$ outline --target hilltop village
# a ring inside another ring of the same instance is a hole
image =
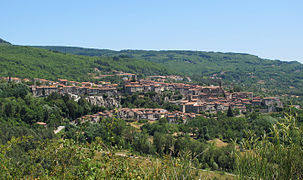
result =
[[[118,84],[104,81],[88,82],[81,82],[71,81],[64,79],[60,79],[53,81],[38,78],[32,79],[9,78],[3,77],[4,80],[18,82],[32,82],[30,88],[33,95],[38,97],[43,96],[47,96],[54,92],[62,94],[67,94],[74,98],[76,101],[81,97],[85,96],[88,101],[96,104],[96,101],[101,98],[104,101],[111,101],[112,107],[102,112],[92,115],[87,115],[79,119],[82,121],[88,121],[97,122],[102,118],[115,116],[124,119],[133,119],[137,120],[141,119],[154,120],[158,120],[165,117],[169,123],[178,123],[185,122],[189,119],[208,113],[215,113],[225,111],[229,109],[237,110],[240,114],[252,109],[258,109],[259,112],[274,112],[283,107],[279,98],[275,97],[262,97],[254,96],[252,92],[226,92],[222,86],[202,86],[191,83],[179,83],[166,81],[169,79],[176,80],[182,80],[183,78],[179,76],[150,76],[143,79],[137,79],[137,75],[128,73],[119,72],[113,75],[104,75],[96,78],[100,79],[111,76],[117,76],[123,80]],[[165,101],[173,104],[179,106],[179,111],[170,111],[160,108],[135,108],[121,107],[120,101],[121,97],[134,94],[151,93],[151,92],[160,95],[168,92],[173,95],[165,96]],[[191,79],[187,78],[188,82]]]

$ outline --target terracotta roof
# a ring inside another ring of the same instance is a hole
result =
[[[58,88],[55,86],[37,86],[37,88]]]
[[[44,122],[37,122],[34,124],[43,125],[48,125]]]
[[[196,103],[197,102],[188,102],[184,105],[192,105]]]

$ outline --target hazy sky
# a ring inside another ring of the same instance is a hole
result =
[[[14,44],[23,45],[62,45],[113,49],[117,50],[124,49],[177,49],[248,53],[271,59],[292,60],[303,62],[303,0],[105,0],[2,0],[0,14],[0,37]]]

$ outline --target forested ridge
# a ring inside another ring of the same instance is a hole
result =
[[[172,50],[153,51],[151,50],[126,50],[116,51],[104,49],[91,49],[74,47],[54,46],[40,46],[38,47],[54,51],[89,56],[93,56],[116,57],[120,56],[145,60],[163,65],[173,71],[193,76],[195,79],[212,77],[215,78],[222,78],[223,81],[234,84],[241,84],[244,89],[248,89],[256,91],[265,88],[269,93],[276,94],[291,94],[302,95],[301,89],[303,88],[303,66],[301,63],[294,61],[288,62],[284,61],[263,59],[253,55],[241,53],[228,53],[214,52],[194,51]]]
[[[95,72],[96,69],[103,72],[110,72],[113,70],[146,75],[168,74],[172,72],[162,65],[142,60],[138,60],[133,58],[121,57],[117,58],[107,57],[91,57],[67,54],[41,49],[23,46],[2,45],[4,46],[0,46],[0,76],[9,76],[25,78],[42,78],[51,80],[55,80],[58,78],[66,78],[66,79],[82,81],[92,78],[90,74]]]

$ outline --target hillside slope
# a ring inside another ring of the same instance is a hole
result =
[[[4,40],[0,38],[0,45],[11,45],[11,43],[9,43],[9,42]]]
[[[67,54],[41,49],[31,47],[19,46],[0,46],[0,76],[8,76],[8,75],[20,77],[34,78],[36,77],[50,79],[65,78],[73,80],[86,80],[90,78],[88,73],[93,73],[96,67],[101,71],[105,72],[115,70],[133,73],[139,73],[147,75],[162,74],[171,73],[168,69],[161,65],[143,60],[139,60],[132,58],[92,57]]]
[[[287,93],[299,95],[303,95],[301,90],[303,87],[303,65],[300,63],[295,61],[289,62],[274,60],[263,59],[253,55],[238,53],[202,52],[204,51],[156,51],[134,50],[127,50],[117,51],[102,49],[90,49],[73,47],[47,46],[41,47],[42,48],[73,54],[79,54],[89,56],[102,56],[109,57],[120,56],[132,58],[142,59],[164,65],[168,68],[174,71],[194,76],[198,79],[199,78],[213,77],[214,78],[222,78],[223,81],[238,85],[242,84],[244,89],[259,90],[266,88],[268,93],[275,94],[280,94]]]

